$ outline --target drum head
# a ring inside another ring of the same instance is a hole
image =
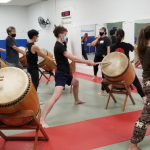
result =
[[[25,47],[17,47],[20,49],[24,51],[25,51]],[[19,53],[19,58],[22,58],[23,56],[23,54],[21,53]]]
[[[73,63],[72,62],[72,60],[68,59],[69,64]],[[73,53],[69,50],[66,51],[70,52],[71,54]],[[57,65],[56,61],[54,61],[55,65]],[[55,56],[53,56],[53,59],[55,59]]]
[[[123,53],[119,52],[114,52],[112,53],[111,53],[104,57],[103,61],[101,62],[111,62],[111,64],[107,65],[109,64],[102,64],[102,68],[101,66],[102,71],[106,76],[111,77],[115,77],[119,76],[125,72],[128,67],[129,61],[127,57]]]
[[[18,99],[22,96],[23,96],[24,93],[27,89],[29,84],[29,80],[27,74],[22,70],[18,68],[12,67],[5,67],[7,68],[0,69],[0,75],[5,77],[4,78],[3,81],[0,81],[0,105],[5,104],[11,103]]]
[[[38,62],[39,64],[45,61],[45,58],[38,56]],[[40,51],[46,55],[48,55],[48,53],[46,49],[40,49]]]

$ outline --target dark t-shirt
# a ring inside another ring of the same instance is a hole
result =
[[[150,77],[150,47],[147,47],[144,54],[144,58],[142,62],[141,62],[143,70],[143,71],[142,75],[144,79],[145,78]]]
[[[116,43],[116,37],[115,36],[111,36],[111,42],[112,44]]]
[[[104,37],[99,39],[96,45],[95,44],[96,50],[96,52],[101,53],[103,55],[107,55],[107,47],[111,45],[111,43],[110,39],[106,36]],[[95,37],[95,39],[96,39],[96,38]]]
[[[26,48],[26,56],[27,60],[28,68],[37,69],[38,69],[38,64],[37,61],[38,63],[38,58],[37,51],[34,55],[31,51],[31,49],[34,44],[35,43],[27,43]]]
[[[6,39],[5,43],[6,47],[6,56],[5,60],[10,63],[18,63],[19,61],[19,55],[17,51],[12,48],[12,46],[17,46],[15,38],[12,38],[8,36]]]
[[[67,51],[63,44],[57,41],[56,42],[54,48],[54,53],[57,65],[57,71],[69,74],[70,70],[70,66],[68,60],[64,55],[65,51],[66,53]]]
[[[121,52],[125,54],[128,58],[129,60],[129,51],[133,51],[134,49],[134,47],[129,43],[121,42],[120,44],[114,43],[116,44],[112,44],[110,48],[110,52]]]

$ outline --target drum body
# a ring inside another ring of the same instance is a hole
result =
[[[106,79],[110,81],[116,82],[123,81],[123,79],[128,87],[134,80],[135,78],[135,72],[133,67],[130,61],[123,53],[118,52],[114,52],[104,57],[103,62],[111,62],[111,64],[110,65],[106,64],[102,64],[102,71],[104,74]],[[121,85],[113,85],[117,88],[123,88],[123,86]]]
[[[19,60],[21,63],[23,67],[27,67],[27,60],[26,56],[25,56],[21,53],[19,53]],[[25,47],[17,47],[20,49],[24,51],[25,51]]]
[[[0,114],[12,114],[18,112],[22,110],[32,110],[36,116],[39,110],[39,101],[37,93],[31,81],[28,77],[25,72],[20,69],[13,67],[8,67],[6,68],[0,69],[0,73],[3,77],[4,75],[4,80],[0,82]],[[31,119],[29,116],[28,118],[16,119],[1,119],[3,120],[1,121],[7,125],[14,126],[20,126],[25,124],[32,120]]]
[[[57,67],[55,65],[54,62],[50,62],[50,61],[42,57],[38,56],[39,67],[43,68],[44,70],[49,71]],[[43,53],[48,56],[48,57],[53,58],[53,56],[50,52],[45,49],[40,49],[42,53]]]
[[[4,60],[0,58],[0,69],[3,68],[7,67],[7,66]]]
[[[71,61],[73,60],[68,59],[68,60],[70,67],[70,74],[73,74],[75,71],[76,67],[75,66],[75,62]],[[69,50],[66,51],[70,52],[71,54],[73,53]],[[57,64],[55,60],[54,62],[57,67]],[[56,58],[54,57],[53,57],[54,59]]]

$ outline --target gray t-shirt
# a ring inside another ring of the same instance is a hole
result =
[[[5,60],[10,63],[18,63],[19,61],[19,55],[17,51],[12,48],[12,46],[17,46],[15,38],[12,38],[8,36],[6,39],[5,43],[6,45],[6,56]]]

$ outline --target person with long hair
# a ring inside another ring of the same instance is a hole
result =
[[[140,60],[143,70],[142,77],[143,75],[143,91],[145,92],[147,99],[140,117],[138,119],[135,124],[133,133],[131,141],[131,143],[128,150],[140,150],[137,146],[137,144],[141,142],[144,138],[145,134],[150,123],[150,25],[147,26],[141,29],[139,34],[137,47],[139,60]]]
[[[106,29],[107,28],[103,27],[99,30],[99,34],[92,43],[92,46],[96,47],[95,58],[94,57],[94,62],[101,62],[106,55],[110,53],[110,47],[111,43],[109,38],[105,35],[107,34]],[[93,80],[97,77],[98,67],[100,65],[95,65],[94,68],[94,77],[92,78]],[[104,95],[105,86],[104,88],[103,84],[102,82],[101,92],[99,93],[98,94],[102,96]],[[102,78],[104,78],[104,74],[102,72]]]
[[[125,54],[128,58],[129,60],[129,52],[134,50],[136,48],[129,43],[127,43],[123,42],[125,35],[124,31],[122,29],[118,29],[116,33],[116,43],[112,45],[111,44],[110,51],[113,52],[120,52]],[[143,100],[144,103],[146,103],[146,97],[142,89],[142,87],[136,74],[135,76],[135,80],[134,78],[133,84],[136,88],[139,94]]]

